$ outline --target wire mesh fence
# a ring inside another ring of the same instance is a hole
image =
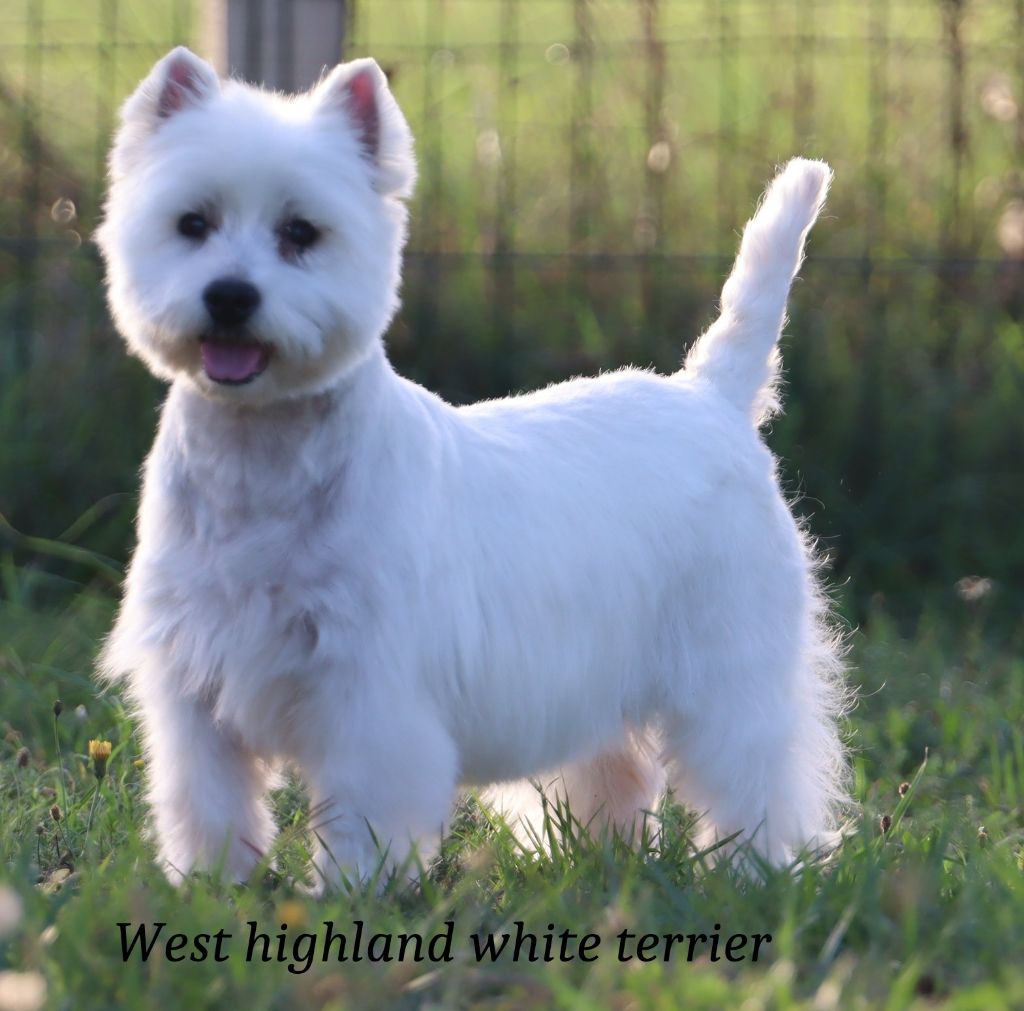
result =
[[[836,185],[793,304],[795,339],[787,349],[791,405],[772,436],[806,486],[827,505],[822,533],[841,535],[841,565],[865,567],[891,587],[929,576],[1006,568],[1003,532],[1014,526],[1020,480],[1004,418],[1024,403],[1024,379],[1024,0],[382,0],[350,4],[347,56],[373,54],[385,69],[416,136],[420,170],[400,316],[388,337],[397,366],[457,400],[507,393],[577,372],[632,362],[670,368],[709,318],[741,225],[774,165],[795,153],[827,158],[836,169]],[[0,184],[0,369],[10,376],[55,376],[81,392],[122,375],[102,300],[100,266],[88,238],[100,212],[104,159],[118,104],[158,56],[178,42],[202,49],[202,10],[187,0],[25,0],[0,11]],[[47,473],[47,495],[80,507],[120,476],[137,446],[117,452],[96,421]],[[29,378],[6,396],[9,431],[25,424],[25,403],[40,380]],[[86,445],[109,447],[110,470],[79,475],[72,456]],[[154,399],[152,388],[124,379],[138,394],[119,393],[126,412]],[[38,505],[5,490],[3,508],[38,517]],[[881,522],[892,531],[887,540],[868,536]],[[37,438],[53,439],[40,420]],[[1024,563],[1024,544],[1009,554]]]
[[[37,342],[79,340],[86,331],[102,326],[91,291],[99,282],[95,257],[88,245],[89,234],[98,217],[106,154],[118,106],[141,70],[175,43],[186,41],[193,32],[193,9],[189,0],[171,0],[146,9],[112,0],[83,5],[32,0],[0,7],[0,130],[4,139],[0,175],[4,195],[0,213],[0,319],[4,345],[0,365],[11,370],[27,368]]]

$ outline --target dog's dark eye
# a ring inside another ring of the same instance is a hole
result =
[[[320,234],[316,227],[306,219],[296,217],[286,222],[281,228],[281,238],[290,250],[301,252],[311,247],[317,240]]]
[[[206,237],[210,229],[210,225],[207,219],[201,214],[197,212],[188,212],[180,217],[177,224],[178,234],[191,239],[201,240]]]

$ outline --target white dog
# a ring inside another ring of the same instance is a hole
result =
[[[269,770],[285,760],[302,772],[317,816],[319,876],[327,883],[372,872],[382,843],[393,861],[441,829],[459,784],[493,784],[531,777],[554,783],[581,821],[600,814],[628,827],[653,804],[666,776],[680,799],[702,815],[706,839],[741,833],[768,861],[785,862],[827,840],[844,799],[845,759],[835,723],[843,695],[837,653],[808,545],[779,490],[774,459],[757,432],[775,406],[777,345],[789,287],[831,178],[824,163],[794,160],[778,176],[746,231],[717,322],[696,342],[682,370],[668,377],[633,369],[566,382],[535,393],[457,409],[391,370],[381,338],[396,308],[409,196],[415,173],[410,132],[375,62],[363,59],[338,67],[308,94],[288,98],[219,79],[211,67],[183,48],[161,60],[126,104],[111,160],[111,192],[98,239],[107,263],[112,311],[130,349],[171,386],[146,468],[136,547],[122,607],[102,660],[106,678],[125,677],[142,725],[159,855],[172,878],[223,862],[230,875],[245,877],[273,843],[275,827],[265,802]]]

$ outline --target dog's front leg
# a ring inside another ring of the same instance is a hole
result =
[[[221,871],[235,881],[245,880],[267,851],[275,834],[275,825],[263,799],[267,786],[267,771],[233,734],[215,722],[207,706],[196,700],[161,692],[139,699],[147,758],[148,798],[153,813],[160,860],[169,878],[177,884],[192,869]]]
[[[407,860],[414,845],[421,858],[430,855],[426,849],[438,839],[453,801],[457,782],[456,747],[447,731],[428,708],[407,700],[400,703],[382,700],[361,713],[358,721],[337,716],[332,732],[316,740],[299,760],[311,792],[311,826],[316,840],[313,889],[317,892],[336,887],[343,878],[363,882],[383,866],[386,875]]]

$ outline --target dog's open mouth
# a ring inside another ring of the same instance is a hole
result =
[[[251,341],[222,341],[210,338],[201,340],[201,355],[203,367],[207,377],[218,383],[238,385],[250,382],[266,369],[270,356],[270,351],[265,345]]]

